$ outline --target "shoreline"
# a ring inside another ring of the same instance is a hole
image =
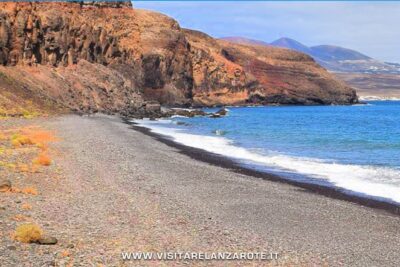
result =
[[[32,187],[37,189],[38,195],[27,195],[13,192],[5,193],[0,212],[5,220],[0,226],[2,232],[11,234],[19,225],[29,222],[39,225],[47,235],[57,238],[57,244],[51,246],[19,243],[6,234],[0,238],[0,258],[5,266],[16,266],[25,263],[41,266],[50,262],[62,266],[70,264],[89,266],[97,263],[106,266],[122,266],[144,262],[126,262],[121,257],[121,252],[139,251],[202,251],[206,252],[229,251],[263,251],[280,253],[277,262],[260,262],[261,266],[343,266],[399,266],[399,259],[391,255],[398,255],[400,238],[398,231],[400,217],[378,209],[371,209],[351,202],[323,196],[312,190],[292,185],[275,175],[260,174],[259,179],[254,171],[244,170],[226,158],[177,145],[158,136],[153,136],[123,121],[121,117],[98,114],[91,116],[68,115],[30,121],[10,121],[5,128],[37,125],[55,133],[59,140],[51,145],[52,164],[42,172],[32,173],[8,172],[11,181],[17,188]],[[226,266],[226,261],[212,262],[216,266]],[[192,261],[193,266],[204,266],[204,262]],[[185,266],[188,262],[173,261],[178,266]],[[237,261],[238,265],[252,262]]]
[[[237,173],[247,175],[256,178],[274,182],[287,184],[301,188],[312,194],[316,194],[331,198],[351,202],[363,206],[374,209],[381,212],[384,211],[399,216],[400,214],[400,204],[392,202],[381,200],[371,197],[358,195],[347,192],[343,189],[336,187],[331,187],[317,184],[298,181],[289,179],[275,174],[248,168],[227,157],[210,152],[205,150],[184,145],[174,141],[166,136],[152,132],[150,129],[139,125],[126,118],[122,118],[123,122],[131,126],[133,130],[138,131],[151,137],[162,143],[174,148],[178,149],[179,152],[191,158],[233,171]]]

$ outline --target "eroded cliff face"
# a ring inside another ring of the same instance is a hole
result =
[[[194,81],[193,88],[193,101],[194,105],[204,106],[221,105],[228,105],[245,104],[249,97],[249,93],[257,89],[259,86],[257,79],[251,73],[244,71],[242,66],[234,62],[225,54],[223,49],[216,40],[205,34],[197,31],[189,30],[184,31],[190,43],[191,47],[190,53],[193,66],[193,77]]]
[[[255,45],[242,45],[222,40],[215,40],[200,32],[189,30],[184,30],[192,47],[192,54],[194,65],[195,84],[194,89],[194,99],[195,103],[211,105],[216,104],[283,104],[306,105],[333,104],[352,104],[358,101],[354,90],[336,79],[310,57],[301,53],[285,49]]]
[[[249,101],[252,102],[266,104],[280,104],[309,105],[322,104],[326,105],[331,104],[352,104],[358,101],[355,90],[338,80],[307,55],[289,50],[255,45],[251,46],[234,44],[224,41],[219,41],[220,44],[233,61],[243,66],[245,70],[253,74],[259,82],[260,86],[259,90],[252,92]]]
[[[0,69],[11,78],[18,78],[19,82],[29,85],[36,84],[41,90],[32,90],[75,110],[88,111],[106,111],[114,112],[118,110],[128,113],[134,113],[145,105],[145,100],[156,100],[166,104],[188,105],[191,101],[192,75],[189,46],[183,33],[175,21],[163,15],[152,12],[134,10],[124,3],[86,3],[0,3],[0,64],[7,67]]]
[[[277,48],[264,48],[253,46],[243,46],[217,40],[199,32],[181,29],[176,21],[159,13],[131,8],[130,3],[107,2],[59,3],[11,3],[0,3],[0,58],[1,72],[10,79],[16,81],[31,94],[36,94],[69,108],[85,112],[97,111],[130,114],[143,112],[146,106],[146,101],[152,100],[168,105],[227,105],[256,103],[310,104],[353,103],[356,98],[354,91],[336,80],[310,58],[302,54]]]
[[[78,60],[83,59],[91,62],[103,64],[109,64],[119,58],[125,60],[127,56],[127,50],[119,50],[117,37],[115,36],[102,26],[93,24],[92,20],[84,20],[84,18],[76,15],[78,10],[84,10],[82,6],[77,4],[73,4],[57,3],[56,5],[31,3],[4,3],[0,15],[0,64],[12,66],[21,65],[33,65],[38,64],[54,66],[66,66],[76,64]]]

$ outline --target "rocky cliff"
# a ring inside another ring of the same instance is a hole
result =
[[[337,81],[310,58],[300,53],[286,51],[276,48],[263,48],[255,46],[244,46],[216,40],[202,33],[181,29],[175,20],[155,12],[133,9],[129,2],[117,2],[33,3],[0,2],[0,73],[0,80],[5,77],[18,83],[19,87],[28,90],[30,95],[36,95],[65,107],[84,112],[98,111],[131,114],[144,111],[147,101],[155,101],[169,105],[214,105],[260,103],[305,104],[349,104],[357,101],[354,91]],[[5,83],[0,81],[0,88]]]
[[[357,97],[355,91],[337,79],[314,61],[311,57],[301,53],[285,49],[254,44],[239,44],[223,40],[215,40],[203,33],[191,30],[184,30],[192,47],[195,83],[194,90],[194,101],[203,104],[220,104],[224,103],[237,104],[284,104],[305,105],[328,104],[351,104],[357,102]],[[209,81],[213,77],[218,79],[213,79],[210,86]]]
[[[279,49],[272,47],[260,46],[256,45],[250,46],[234,44],[224,41],[219,41],[220,44],[223,48],[226,54],[229,55],[232,61],[243,66],[244,70],[254,75],[259,83],[259,87],[256,91],[252,91],[249,98],[249,102],[268,104],[279,104],[310,105],[321,104],[325,105],[334,104],[352,104],[357,102],[357,96],[355,91],[344,83],[338,80],[331,74],[319,65],[309,56],[302,53],[292,51],[285,49]]]

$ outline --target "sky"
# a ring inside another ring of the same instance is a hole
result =
[[[330,1],[316,2],[296,2],[224,1],[133,1],[134,7],[155,10],[170,16],[177,20],[182,27],[203,31],[214,37],[240,36],[270,42],[282,37],[292,38],[308,46],[327,44],[340,46],[356,50],[373,58],[384,61],[393,62],[400,62],[400,2],[373,2],[369,1],[363,2],[334,2]]]

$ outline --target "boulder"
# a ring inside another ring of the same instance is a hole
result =
[[[220,118],[224,116],[228,113],[228,110],[224,108],[221,108],[221,109],[214,113],[210,114],[210,116],[208,117],[213,118]]]
[[[43,237],[38,240],[37,243],[41,245],[53,245],[57,244],[58,240],[54,237],[48,236],[47,237]]]
[[[228,111],[227,109],[223,108],[214,113],[219,115],[221,116],[223,116],[227,115]]]
[[[0,192],[4,192],[10,190],[12,185],[10,181],[8,180],[0,180]]]
[[[161,112],[161,107],[159,102],[154,101],[150,101],[145,104],[145,108],[147,112]]]
[[[191,110],[191,114],[194,116],[205,116],[208,114],[202,110],[196,109],[195,110]]]
[[[172,109],[172,111],[170,114],[171,116],[176,115],[187,117],[204,116],[208,115],[209,114],[203,111],[204,110],[196,109]]]

